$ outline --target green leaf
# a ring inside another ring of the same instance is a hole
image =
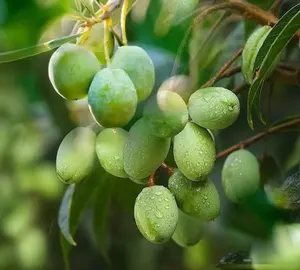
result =
[[[83,212],[87,206],[90,199],[94,193],[100,183],[99,178],[99,174],[103,172],[102,168],[97,168],[92,175],[80,184],[72,185],[67,189],[59,211],[59,216],[58,220],[60,229],[62,234],[61,239],[61,246],[65,263],[66,269],[69,269],[69,264],[68,260],[69,254],[71,250],[71,246],[77,244],[74,240],[72,241],[74,233],[75,233]]]
[[[108,264],[110,262],[108,254],[108,249],[109,243],[108,245],[109,236],[108,227],[109,221],[108,217],[110,206],[110,204],[114,188],[116,182],[116,178],[106,173],[106,175],[101,179],[100,184],[97,191],[95,204],[94,209],[93,228],[97,245],[100,252],[103,257]]]
[[[259,72],[249,90],[248,97],[247,111],[248,117],[248,121],[249,125],[253,130],[252,108],[258,95],[260,94],[264,81],[269,74],[273,66],[275,65],[278,58],[285,47],[293,37],[299,28],[300,22],[300,3],[295,6],[286,13],[273,28],[265,40],[262,46],[259,51],[255,63],[254,68],[256,71],[259,67]]]
[[[2,53],[0,53],[0,64],[3,63],[10,62],[22,59],[33,56],[50,51],[64,44],[65,43],[73,41],[76,37],[80,36],[82,34],[74,34],[76,35],[72,35],[53,40],[40,44],[26,48]]]

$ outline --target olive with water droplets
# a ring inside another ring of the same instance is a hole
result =
[[[142,235],[148,240],[153,243],[157,244],[161,244],[167,242],[172,236],[175,230],[178,220],[178,209],[174,198],[170,191],[166,188],[162,186],[145,187],[138,196],[135,203],[134,210],[134,217],[138,228]]]
[[[188,122],[183,130],[178,134],[174,138],[174,158],[177,165],[180,170],[189,180],[196,181],[205,181],[207,177],[212,170],[215,162],[216,154],[214,141],[210,133],[205,129],[196,125],[195,123]]]
[[[143,179],[151,175],[154,171],[158,169],[162,163],[166,158],[168,154],[169,149],[171,140],[168,138],[160,138],[153,135],[150,131],[143,118],[141,118],[132,126],[129,132],[129,135],[124,147],[124,168],[126,173],[133,179]]]
[[[221,87],[210,87],[201,89],[192,94],[189,99],[188,106],[189,113],[193,121],[198,125],[205,128],[213,130],[218,130],[226,128],[234,123],[239,115],[240,111],[240,105],[238,97],[231,91]]]
[[[128,137],[128,132],[120,128],[108,128],[99,133],[96,142],[96,153],[102,167],[109,173],[115,176],[122,178],[127,178],[128,176],[124,170],[124,166],[123,151],[125,143]]]
[[[212,181],[208,179],[204,182],[193,182],[188,179],[177,169],[171,177],[170,177],[168,185],[169,190],[172,192],[177,202],[180,209],[185,213],[192,216],[197,217],[205,221],[210,221],[215,219],[219,216],[220,212],[220,201],[218,192],[215,186]]]
[[[226,160],[223,167],[222,172],[222,183],[225,193],[230,200],[236,203],[240,203],[247,199],[248,197],[252,195],[258,190],[260,183],[260,173],[259,164],[256,158],[250,151],[243,149],[234,152],[229,155]]]

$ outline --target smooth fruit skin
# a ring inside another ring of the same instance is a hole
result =
[[[178,167],[181,171],[189,180],[196,181],[205,181],[207,177],[212,170],[215,162],[216,156],[215,144],[209,132],[205,129],[200,127],[193,123],[188,122],[184,129],[179,134],[174,137],[174,158],[176,163]]]
[[[104,49],[104,23],[98,23],[93,25],[91,29],[85,36],[83,42],[79,45],[84,47],[94,53],[98,59],[101,64],[104,65],[106,64]],[[112,56],[114,51],[114,38],[112,33],[111,32],[109,36],[108,43],[109,55]]]
[[[260,183],[260,175],[259,164],[256,158],[252,153],[247,150],[242,149],[234,152],[229,155],[226,160],[223,167],[222,172],[222,183],[226,196],[232,201],[236,203],[240,203],[247,199],[248,197],[252,195],[258,190]]]
[[[170,191],[166,188],[162,186],[145,187],[137,198],[135,203],[134,210],[134,215],[137,226],[142,235],[148,240],[153,243],[157,244],[161,244],[166,242],[170,239],[174,232],[177,224],[178,218],[178,209],[174,198]]]
[[[253,80],[254,72],[254,66],[256,58],[257,55],[264,41],[272,29],[270,26],[262,26],[255,30],[248,39],[245,45],[242,55],[242,72],[244,76],[246,81],[248,84],[252,84]]]
[[[208,129],[215,130],[223,129],[228,127],[234,123],[238,117],[240,112],[240,105],[238,97],[231,91],[221,87],[210,87],[198,90],[192,94],[189,100],[188,107],[189,113],[192,119],[196,124],[200,126]]]
[[[93,53],[89,51],[84,48],[74,44],[66,43],[57,49],[53,54],[50,59],[48,67],[48,74],[51,82],[54,88],[59,95],[66,99],[71,100],[75,100],[85,98],[88,92],[89,86],[92,81],[94,76],[100,69],[100,64],[97,58]]]
[[[94,167],[96,154],[95,151],[96,136],[94,132],[88,128],[82,127],[78,127],[69,132],[65,137],[61,143],[58,150],[56,160],[56,170],[59,177],[64,183],[68,184],[79,183],[89,175],[92,171]]]
[[[163,91],[168,90],[176,93],[181,96],[182,99],[187,103],[191,94],[193,90],[192,86],[192,82],[191,78],[185,75],[174,75],[163,82],[160,87],[158,91]]]
[[[112,59],[111,68],[123,69],[129,76],[133,83],[136,89],[138,97],[139,102],[146,99],[150,94],[154,86],[155,80],[155,73],[154,66],[152,61],[148,55],[145,50],[137,46],[124,46],[119,48],[115,53]]]
[[[88,95],[88,101],[91,113],[96,121],[101,125],[105,127],[121,127],[126,125],[134,115],[137,105],[137,94],[134,85],[126,73],[126,72],[120,69],[115,69],[105,68],[98,72],[95,76],[91,84]]]
[[[96,153],[102,167],[109,173],[115,176],[122,178],[128,178],[128,176],[124,170],[124,166],[123,151],[125,143],[128,137],[128,132],[120,128],[108,128],[99,133],[96,142]]]
[[[182,131],[188,121],[188,112],[186,104],[183,100],[177,93],[166,90],[158,92],[156,96],[149,100],[144,109],[143,115],[146,123],[153,134],[159,137],[166,138],[172,137]]]
[[[148,127],[145,122],[143,118],[141,118],[130,128],[128,139],[124,147],[124,167],[125,171],[131,178],[136,179],[143,179],[151,175],[154,171],[158,169],[167,156],[170,146],[170,139],[160,138],[155,136],[151,134]]]
[[[204,221],[210,221],[216,219],[220,214],[220,201],[218,192],[215,186],[212,181],[208,179],[204,182],[193,182],[189,180],[177,169],[174,173],[169,179],[168,187],[174,196],[178,204],[178,207],[185,213],[194,217],[199,218]]]
[[[201,239],[203,237],[204,231],[204,223],[201,219],[197,218],[195,218],[186,214],[179,209],[178,212],[178,222],[174,233],[172,237],[173,241],[182,247],[188,247],[196,245]]]

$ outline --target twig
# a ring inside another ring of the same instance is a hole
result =
[[[155,173],[157,172],[153,172],[150,176],[148,181],[147,184],[149,187],[156,185],[155,184]]]
[[[174,168],[169,167],[166,163],[162,163],[161,168],[167,170],[168,174],[171,175],[174,173]]]
[[[282,0],[275,0],[270,9],[269,8],[269,12],[274,13],[272,14],[276,14],[278,11],[282,2]]]
[[[238,67],[235,67],[227,69],[227,71],[222,74],[217,80],[218,81],[224,78],[227,78],[232,76],[236,74],[241,72],[241,66],[236,66]]]
[[[227,69],[231,67],[231,66],[239,56],[241,56],[243,49],[244,48],[241,48],[232,56],[230,60],[226,62],[216,75],[203,85],[202,84],[201,88],[209,87],[213,85],[214,85],[215,82],[221,77],[223,73],[227,71]]]
[[[218,159],[222,158],[239,149],[248,147],[249,146],[254,143],[263,139],[267,136],[280,132],[286,129],[300,124],[300,117],[299,119],[295,119],[280,125],[270,128],[263,132],[259,133],[254,136],[247,139],[238,143],[238,144],[232,146],[221,152],[217,154],[216,158]]]
[[[233,91],[235,94],[239,94],[244,90],[250,87],[249,86],[247,83],[242,83],[244,84],[239,85],[233,89]]]

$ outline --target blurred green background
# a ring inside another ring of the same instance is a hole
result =
[[[51,52],[34,57],[6,64],[0,64],[0,266],[0,270],[31,269],[65,269],[60,248],[60,237],[57,222],[58,209],[66,186],[60,182],[55,173],[55,161],[57,149],[63,137],[74,127],[80,125],[89,125],[91,121],[85,101],[77,102],[66,102],[56,94],[49,82],[47,69]],[[78,244],[73,250],[70,258],[72,270],[120,269],[143,270],[161,269],[166,270],[181,270],[214,269],[221,258],[231,252],[248,249],[251,243],[251,236],[242,230],[244,225],[231,226],[227,221],[229,211],[233,211],[220,186],[220,171],[224,160],[218,160],[211,177],[218,187],[222,201],[222,216],[215,221],[207,224],[206,234],[199,244],[192,248],[184,249],[177,246],[172,242],[165,245],[153,245],[143,238],[137,230],[133,216],[133,203],[142,187],[135,184],[127,179],[116,179],[111,202],[107,217],[107,225],[105,246],[98,244],[92,226],[93,208],[89,207],[85,212],[75,238]],[[172,29],[166,36],[158,36],[155,32],[155,23],[161,3],[157,0],[140,0],[129,17],[128,26],[128,36],[130,43],[134,43],[146,49],[156,65],[156,88],[174,72],[188,74],[189,64],[189,51],[192,45],[198,49],[196,66],[192,66],[199,77],[199,85],[209,79],[235,51],[243,45],[252,26],[237,18],[225,21],[222,27],[203,45],[211,27],[221,14],[214,14],[198,25],[192,39],[184,46],[181,56],[174,65],[177,53],[188,27],[190,19]],[[69,5],[69,0],[0,0],[0,52],[22,48],[65,35],[72,29],[72,21],[61,21]],[[254,145],[251,150],[259,157],[266,151],[273,156],[282,169],[283,178],[298,170],[300,158],[300,139],[297,129],[293,132],[280,134]],[[298,87],[275,83],[270,106],[266,105],[269,119],[274,120],[300,112],[299,106],[300,92]],[[218,151],[254,134],[247,125],[245,107],[247,94],[241,93],[242,112],[238,120],[231,128],[216,134]],[[299,63],[300,59],[299,49],[287,49],[285,57],[291,63]],[[232,89],[241,82],[243,78],[239,75],[232,79],[221,80],[218,84]],[[286,0],[281,7],[281,15],[299,0]],[[236,212],[238,219],[243,219],[256,229],[249,216]],[[109,261],[102,256],[107,251]],[[97,174],[93,177],[102,177]],[[205,3],[200,1],[200,6]]]

